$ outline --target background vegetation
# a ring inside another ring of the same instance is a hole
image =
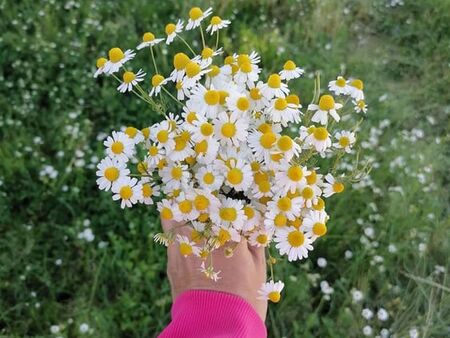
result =
[[[107,193],[98,192],[95,182],[95,165],[103,154],[101,141],[109,131],[131,124],[142,128],[157,120],[157,115],[131,97],[120,96],[111,79],[92,79],[96,58],[106,54],[110,47],[134,48],[147,29],[162,35],[165,24],[179,17],[185,18],[192,5],[213,6],[216,13],[233,21],[223,42],[227,52],[256,50],[261,54],[265,70],[278,70],[289,57],[307,70],[306,79],[298,81],[298,93],[305,103],[310,99],[313,86],[311,75],[319,69],[325,83],[340,74],[364,79],[369,110],[366,123],[360,135],[363,158],[373,163],[371,175],[328,203],[332,218],[329,235],[317,246],[309,260],[298,264],[279,263],[276,273],[286,281],[285,299],[277,305],[271,305],[267,323],[271,337],[359,337],[364,335],[406,337],[448,337],[450,333],[449,261],[450,253],[449,185],[450,43],[450,1],[444,0],[320,0],[193,1],[114,1],[0,0],[0,337],[142,337],[155,336],[168,322],[171,303],[170,290],[165,275],[165,249],[152,243],[152,236],[160,225],[154,208],[137,207],[123,212]]]

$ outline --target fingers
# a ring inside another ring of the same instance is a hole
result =
[[[161,224],[164,231],[165,232],[166,232],[174,228],[180,227],[181,226],[187,223],[185,222],[177,222],[173,220],[166,220],[161,218]]]

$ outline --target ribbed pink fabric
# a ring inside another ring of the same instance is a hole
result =
[[[233,337],[240,338],[267,338],[267,331],[264,323],[250,304],[240,297],[229,293],[204,290],[188,290],[178,296],[172,306],[171,313],[172,321],[158,337],[163,338],[229,338]]]

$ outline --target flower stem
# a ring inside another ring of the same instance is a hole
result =
[[[155,73],[158,74],[159,74],[159,73],[155,59],[154,55],[153,46],[150,46],[151,55],[153,63],[155,69]]]
[[[205,40],[202,26],[200,23],[200,30],[202,42],[203,48],[204,48],[206,47],[205,42]]]
[[[181,36],[177,34],[176,36],[180,38],[179,39],[183,40],[182,41],[187,47],[191,52],[194,55],[192,56],[196,56],[196,53],[194,51],[185,39],[184,40]]]

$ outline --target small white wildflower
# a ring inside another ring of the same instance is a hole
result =
[[[352,289],[351,292],[353,300],[354,303],[360,302],[364,297],[362,291],[356,289]]]
[[[373,330],[371,326],[367,325],[365,326],[364,326],[363,330],[363,334],[366,336],[371,336],[373,332]]]
[[[389,244],[388,249],[389,252],[391,253],[395,253],[397,252],[397,248],[396,245],[392,244]]]
[[[348,250],[346,250],[345,253],[345,259],[349,260],[350,259],[354,256],[353,255],[352,251]]]
[[[80,334],[81,333],[87,333],[89,330],[89,325],[85,323],[82,323],[79,327]]]
[[[327,265],[327,260],[325,258],[321,257],[320,256],[317,260],[317,265],[321,268],[325,268]]]
[[[377,313],[377,316],[380,321],[385,321],[389,319],[389,315],[387,311],[383,308],[380,308]]]
[[[418,328],[411,328],[409,331],[409,337],[412,338],[419,338],[419,333],[417,329]]]
[[[361,313],[361,314],[365,319],[369,320],[373,318],[373,311],[367,308],[364,308]]]
[[[50,332],[53,334],[59,333],[60,329],[61,328],[57,325],[52,325],[50,328]]]

